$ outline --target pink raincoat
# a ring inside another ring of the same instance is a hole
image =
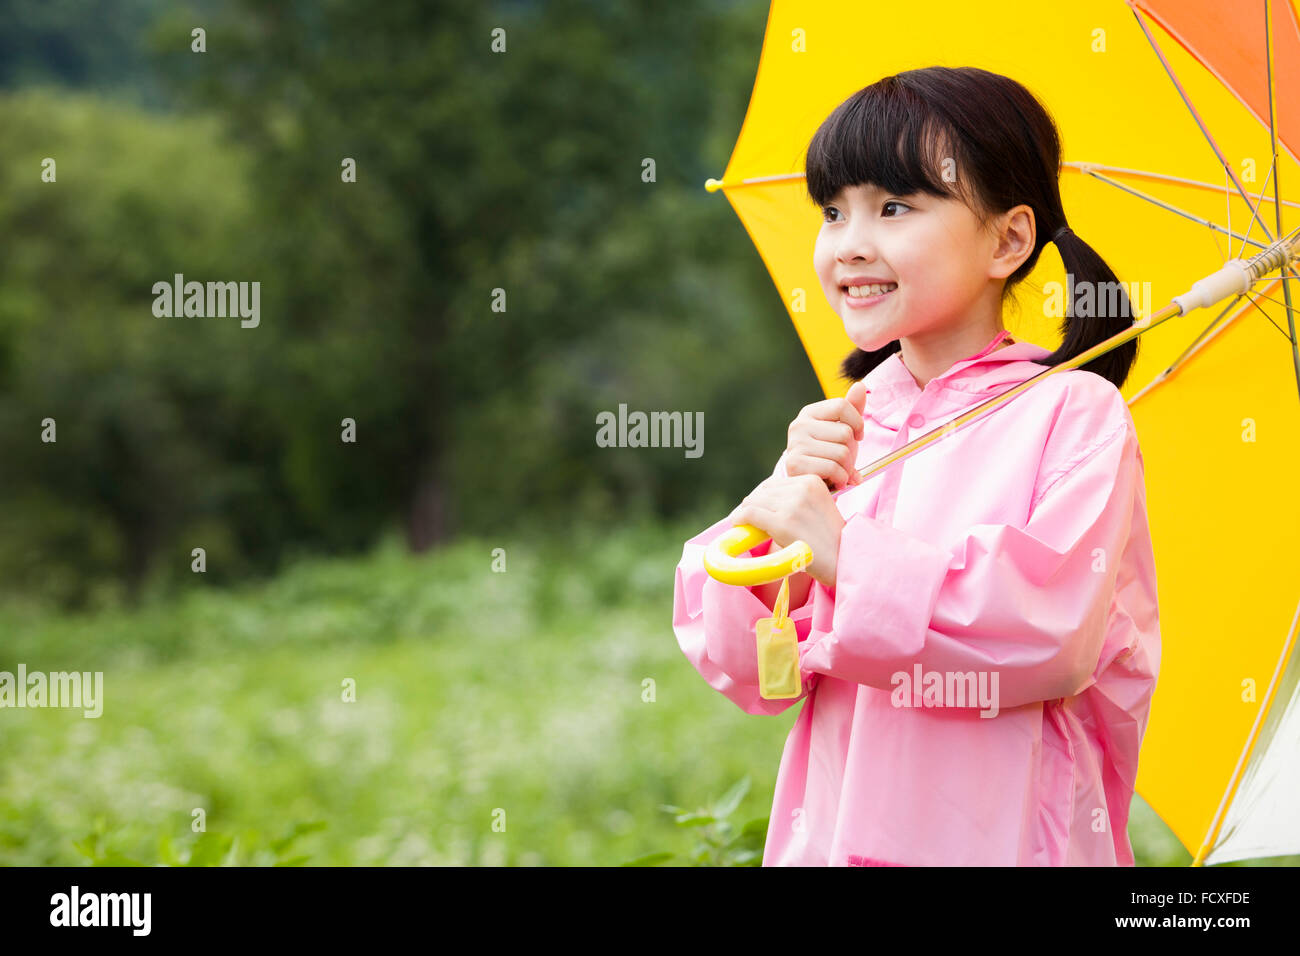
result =
[[[835,500],[844,519],[834,588],[813,581],[806,604],[789,612],[796,625],[804,695],[791,700],[763,700],[758,687],[755,621],[772,613],[750,589],[718,583],[702,567],[703,551],[732,524],[724,519],[688,541],[676,571],[673,626],[685,656],[710,685],[752,715],[773,715],[807,699],[787,738],[779,769],[762,865],[1134,865],[1126,824],[1160,656],[1156,575],[1146,513],[1142,458],[1127,403],[1109,380],[1078,369],[1055,374],[986,416],[840,493]],[[866,416],[857,462],[859,468],[1045,368],[1047,350],[1028,342],[1003,343],[1002,331],[979,354],[955,363],[921,389],[896,352],[867,374]],[[785,475],[783,453],[774,473]],[[750,553],[767,554],[769,541]]]

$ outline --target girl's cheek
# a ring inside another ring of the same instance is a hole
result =
[[[815,271],[824,289],[828,294],[834,290],[836,286],[831,265],[829,261],[818,261],[814,263]]]
[[[819,239],[814,251],[814,269],[824,282],[827,279],[832,259],[830,250],[823,245]]]

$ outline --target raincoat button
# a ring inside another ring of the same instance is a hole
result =
[[[914,413],[908,418],[907,423],[910,428],[918,428],[924,425],[925,421],[924,417],[919,414]]]

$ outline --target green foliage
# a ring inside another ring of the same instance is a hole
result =
[[[577,526],[556,537],[474,537],[414,558],[392,537],[361,558],[296,560],[272,580],[223,592],[211,589],[93,613],[56,612],[32,603],[0,602],[6,658],[35,670],[103,671],[104,713],[95,719],[55,709],[6,709],[0,743],[0,865],[67,865],[126,860],[147,863],[235,859],[264,866],[306,857],[305,865],[617,865],[621,864],[758,865],[781,751],[799,708],[768,719],[746,715],[707,685],[683,658],[669,625],[673,574],[684,541],[713,521],[703,515],[681,521]],[[1139,798],[1129,827],[1139,865],[1188,865],[1190,857]],[[205,809],[207,834],[189,832],[194,808]],[[328,824],[276,847],[304,821]],[[342,679],[356,680],[356,702],[341,701]],[[505,572],[492,572],[497,547],[504,548]],[[493,830],[496,810],[504,811],[505,831]]]
[[[0,744],[0,864],[67,865],[91,859],[80,850],[146,863],[161,862],[159,835],[169,833],[182,857],[193,809],[204,808],[209,833],[241,837],[241,860],[302,821],[327,821],[328,828],[304,835],[285,857],[308,856],[308,865],[607,865],[665,847],[686,854],[692,836],[658,809],[750,773],[769,788],[789,719],[751,720],[710,691],[684,661],[664,617],[681,542],[705,523],[697,519],[674,524],[648,523],[619,530],[577,527],[564,539],[473,538],[414,559],[392,538],[362,559],[302,559],[271,581],[222,594],[214,589],[95,614],[54,613],[35,605],[0,604],[0,632],[10,636],[5,652],[34,670],[76,667],[104,672],[104,713],[97,720],[54,709],[9,711]],[[340,681],[356,680],[357,702],[340,701]],[[491,572],[497,546],[505,547],[506,572]],[[655,680],[657,701],[642,700],[645,678]],[[491,829],[496,808],[506,811],[505,832]],[[105,820],[99,844],[87,844],[98,817]],[[750,816],[766,809],[749,798]]]
[[[711,806],[693,812],[671,805],[660,806],[662,811],[672,814],[678,827],[692,828],[697,837],[696,844],[687,858],[692,866],[761,866],[769,818],[761,817],[752,819],[739,828],[728,819],[749,790],[751,779],[746,775]],[[650,866],[669,862],[677,856],[673,852],[661,851],[627,862],[624,866]]]
[[[294,824],[284,836],[269,840],[255,830],[246,829],[237,834],[204,831],[179,843],[174,842],[170,833],[164,832],[158,837],[156,860],[144,862],[126,857],[122,848],[135,841],[128,837],[134,828],[111,829],[103,816],[96,818],[93,829],[82,839],[73,843],[74,848],[96,866],[131,866],[154,865],[177,866],[300,866],[308,863],[309,855],[292,855],[296,841],[306,834],[323,829],[327,826],[325,820]]]
[[[84,0],[8,0],[0,6],[0,87],[55,83],[113,89],[119,94],[159,105],[167,100],[166,91],[144,63],[144,33],[169,0],[117,0],[89,3]],[[213,0],[202,0],[204,6],[210,6]]]

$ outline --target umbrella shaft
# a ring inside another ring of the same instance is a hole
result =
[[[1084,365],[1101,355],[1131,340],[1173,317],[1181,314],[1179,306],[1172,302],[1148,317],[1134,322],[1130,327],[1075,356],[1043,371],[1012,388],[995,396],[939,427],[932,430],[859,470],[858,475],[864,479],[892,464],[903,459],[969,423],[978,420],[1050,376]],[[851,487],[846,485],[836,496]]]

